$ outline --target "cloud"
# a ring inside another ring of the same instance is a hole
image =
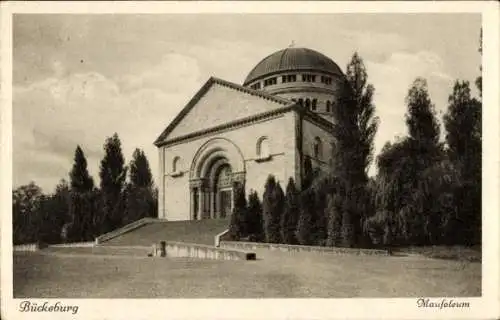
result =
[[[412,83],[418,77],[424,78],[428,81],[429,93],[438,113],[443,112],[446,108],[447,97],[450,93],[454,79],[444,71],[444,63],[440,56],[430,51],[420,51],[416,53],[400,52],[395,52],[382,62],[365,61],[369,78],[369,82],[375,86],[374,102],[376,106],[377,114],[380,118],[381,122],[375,140],[375,154],[378,154],[384,144],[388,141],[394,141],[395,137],[406,135],[406,128],[404,117],[406,110],[405,98]],[[374,167],[370,170],[374,174]]]
[[[197,60],[186,54],[170,53],[163,56],[159,62],[153,66],[144,70],[140,74],[126,75],[118,79],[120,86],[127,90],[135,90],[143,88],[156,89],[169,92],[178,92],[182,91],[186,88],[198,84],[200,80],[200,71]]]
[[[153,141],[180,110],[199,86],[199,72],[192,58],[176,55],[168,55],[157,65],[134,75],[125,75],[117,81],[96,72],[81,73],[60,77],[61,73],[55,72],[55,76],[24,86],[16,86],[13,91],[13,139],[14,149],[13,156],[14,182],[15,186],[34,180],[47,192],[51,191],[60,178],[66,178],[71,167],[76,146],[80,144],[86,154],[90,172],[97,182],[99,163],[103,155],[103,145],[106,138],[117,132],[121,139],[124,156],[129,160],[135,147],[144,149],[148,156],[152,169],[157,168],[157,157]]]

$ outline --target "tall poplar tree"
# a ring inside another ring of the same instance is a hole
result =
[[[94,182],[88,171],[87,166],[87,161],[84,153],[80,146],[77,146],[74,157],[74,161],[72,169],[70,172],[70,184],[72,192],[86,192],[91,191],[94,187]]]
[[[232,240],[236,241],[248,234],[248,229],[245,222],[246,217],[247,205],[245,193],[245,188],[243,184],[238,182],[233,183],[234,197],[234,202],[232,214],[230,219],[229,232],[229,236]]]
[[[70,190],[69,205],[70,219],[63,228],[63,235],[62,237],[64,241],[79,241],[92,240],[93,235],[95,235],[98,227],[95,220],[99,214],[95,206],[97,193],[94,189],[94,182],[87,169],[87,161],[84,153],[80,146],[75,149],[74,163],[70,174]]]
[[[116,132],[112,137],[107,138],[104,147],[105,154],[100,165],[100,186],[103,198],[104,206],[103,210],[104,214],[102,224],[103,232],[107,232],[121,226],[124,208],[123,193],[125,185],[127,170],[125,166],[125,161],[122,153],[121,142]]]
[[[247,208],[246,213],[246,226],[250,241],[255,241],[259,242],[264,240],[263,217],[262,209],[262,205],[259,199],[257,192],[255,190],[251,190],[249,195]]]
[[[156,216],[157,209],[157,204],[149,162],[143,151],[139,149],[135,149],[132,156],[129,167],[130,182],[127,186],[125,191],[126,205],[126,212],[123,218],[123,225],[140,219],[146,217],[152,217]]]
[[[449,104],[447,112],[443,118],[446,131],[446,139],[448,150],[448,155],[453,164],[460,170],[462,184],[455,196],[457,203],[458,214],[460,223],[457,231],[463,235],[464,242],[468,244],[476,243],[480,242],[481,218],[481,164],[482,156],[481,102],[472,97],[468,81],[456,81],[452,93],[449,97]]]
[[[375,115],[375,107],[372,101],[374,91],[374,87],[368,83],[367,71],[362,60],[358,54],[354,53],[351,60],[347,66],[346,75],[346,80],[343,91],[336,106],[333,110],[333,114],[335,121],[334,127],[332,132],[335,139],[335,148],[332,172],[343,186],[342,205],[333,207],[333,199],[328,199],[331,208],[341,208],[341,223],[342,245],[347,246],[355,246],[362,231],[361,223],[363,214],[363,207],[360,201],[365,198],[365,186],[367,182],[367,172],[373,156],[373,140],[378,128],[378,119]],[[337,213],[329,213],[329,217],[338,217]],[[332,221],[331,226],[336,225]]]
[[[264,225],[265,239],[267,243],[279,243],[281,238],[280,233],[280,220],[282,212],[281,212],[283,204],[283,192],[276,181],[275,177],[273,175],[269,175],[265,185],[265,190],[263,196],[263,201],[262,205],[263,211]]]
[[[300,209],[299,204],[299,193],[295,185],[293,178],[290,178],[287,185],[286,190],[286,195],[284,208],[283,213],[281,219],[281,228],[282,243],[291,244],[296,244],[296,239],[295,232],[297,227],[299,216]]]

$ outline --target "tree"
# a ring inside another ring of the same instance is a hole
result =
[[[334,193],[327,193],[327,200],[326,209],[328,216],[327,236],[326,245],[329,246],[336,246],[339,244],[341,237],[342,212],[341,207],[342,200],[341,200],[340,196]]]
[[[72,222],[66,226],[64,231],[65,235],[64,240],[67,242],[92,241],[97,235],[104,233],[101,228],[102,199],[98,190],[94,190],[82,193],[74,192],[71,193],[70,212],[73,218]]]
[[[132,160],[130,164],[130,181],[134,186],[138,187],[142,187],[151,188],[153,184],[153,181],[148,159],[142,150],[136,148],[133,153]]]
[[[145,217],[153,217],[157,215],[157,202],[155,196],[155,191],[153,187],[152,175],[150,169],[149,163],[143,151],[139,149],[135,149],[129,166],[130,168],[129,174],[130,178],[130,182],[126,187],[124,192],[125,204],[126,208],[122,223],[125,224],[138,220]]]
[[[307,156],[304,161],[304,175],[302,179],[302,188],[299,197],[299,219],[297,224],[295,236],[298,242],[302,245],[308,245],[312,244],[312,236],[314,219],[313,216],[315,208],[314,207],[314,191],[311,187],[313,183],[314,176],[311,159]]]
[[[80,146],[77,146],[74,157],[74,163],[71,171],[70,172],[70,176],[71,190],[77,192],[84,192],[91,191],[94,187],[94,182],[87,169],[87,161],[83,151]]]
[[[299,215],[300,210],[299,201],[299,193],[295,185],[294,179],[290,177],[286,189],[286,195],[284,208],[283,213],[281,217],[281,228],[282,243],[291,244],[297,244],[295,233],[297,226]]]
[[[479,91],[480,95],[481,98],[482,96],[482,75],[479,75],[475,82],[476,85]],[[480,34],[479,48],[478,50],[482,57],[482,29],[481,27]],[[479,69],[481,73],[482,71],[482,67],[481,65]]]
[[[457,161],[462,164],[465,175],[468,180],[480,176],[481,168],[481,145],[482,141],[481,116],[481,103],[477,100],[471,97],[471,91],[469,86],[469,82],[465,81],[462,82],[456,81],[452,93],[449,97],[449,104],[447,112],[443,118],[446,131],[446,140],[448,148],[448,155],[453,161]]]
[[[247,206],[244,185],[238,182],[233,183],[234,197],[234,201],[233,210],[230,221],[229,232],[229,237],[234,241],[238,241],[242,237],[246,235],[248,229],[245,224],[245,221]]]
[[[106,139],[104,147],[105,153],[104,157],[101,161],[100,168],[100,185],[103,198],[104,206],[103,210],[104,212],[102,224],[102,234],[122,226],[122,217],[124,209],[124,205],[123,192],[125,185],[127,170],[124,164],[124,158],[122,152],[120,139],[116,133],[111,137]]]
[[[456,81],[452,93],[449,97],[449,104],[448,109],[443,118],[446,131],[446,139],[448,156],[455,166],[459,169],[462,180],[460,187],[456,189],[455,197],[458,209],[458,225],[463,226],[460,230],[467,244],[477,243],[481,241],[481,180],[482,141],[481,118],[481,102],[471,97],[470,87],[467,81]]]
[[[263,219],[262,206],[259,199],[258,195],[256,191],[252,190],[249,195],[246,220],[247,222],[247,230],[249,237],[249,241],[263,241],[265,237],[263,227]]]
[[[47,196],[46,217],[43,219],[49,223],[43,225],[47,228],[44,232],[47,236],[46,242],[51,243],[60,243],[62,239],[60,234],[65,223],[71,221],[71,218],[69,210],[70,206],[70,197],[71,191],[68,183],[65,179],[61,179],[59,183],[56,186],[54,194]]]
[[[392,144],[386,144],[377,158],[378,172],[375,184],[377,190],[375,200],[376,212],[383,212],[394,225],[394,234],[391,234],[397,242],[415,245],[432,243],[436,241],[442,214],[435,205],[438,201],[437,194],[429,193],[426,188],[430,179],[436,178],[435,166],[445,160],[442,145],[439,141],[439,127],[431,100],[429,96],[425,80],[417,79],[410,88],[406,100],[407,106],[406,121],[409,135]]]
[[[417,78],[413,83],[406,98],[407,107],[407,111],[405,118],[410,138],[418,143],[419,147],[427,148],[419,151],[423,152],[430,152],[438,146],[440,133],[439,126],[435,113],[434,107],[429,96],[426,79],[421,78]]]
[[[393,233],[392,214],[386,211],[382,210],[383,211],[378,211],[372,216],[367,219],[365,223],[365,227],[368,233],[372,239],[374,244],[381,246],[383,245],[387,249],[390,255],[392,253],[393,239]]]
[[[37,224],[37,214],[38,214],[43,195],[41,188],[31,181],[29,184],[20,186],[13,191],[13,240],[14,244],[20,244],[33,242],[38,240],[39,234],[39,228]]]
[[[375,116],[375,106],[372,101],[375,89],[372,84],[368,84],[368,77],[366,68],[361,57],[355,52],[352,57],[350,62],[347,67],[346,77],[352,95],[352,99],[354,106],[356,128],[358,132],[357,148],[359,153],[359,157],[358,170],[363,170],[365,175],[364,179],[367,180],[367,171],[373,159],[373,143],[375,135],[378,129],[379,122],[379,118]]]
[[[93,219],[92,215],[96,213],[89,209],[90,204],[82,205],[82,199],[88,199],[94,188],[94,182],[87,169],[87,161],[84,153],[80,146],[76,147],[73,166],[70,172],[70,195],[68,195],[68,203],[67,212],[70,216],[66,222],[67,224],[62,226],[60,231],[62,240],[67,241],[82,241],[85,237],[85,232],[92,233],[96,226],[92,223]]]
[[[273,175],[269,175],[265,185],[265,191],[263,195],[263,210],[264,226],[265,236],[266,242],[271,243],[280,243],[280,219],[282,212],[280,211],[283,207],[283,198],[282,196],[283,192],[277,183]]]
[[[355,246],[362,232],[361,222],[364,214],[360,200],[365,198],[365,187],[368,180],[367,175],[368,168],[373,158],[373,140],[378,128],[378,119],[375,115],[375,107],[372,101],[374,91],[374,87],[368,83],[366,69],[362,60],[356,52],[347,66],[346,81],[337,105],[333,110],[333,116],[335,120],[332,133],[335,140],[336,147],[333,156],[333,165],[332,172],[342,186],[343,196],[335,201],[331,198],[326,200],[331,203],[328,207],[332,210],[341,210],[341,223],[342,245],[347,246]],[[330,212],[326,215],[331,218],[339,216],[334,212]],[[340,205],[332,205],[337,201],[342,201]],[[331,221],[332,226],[338,222]]]

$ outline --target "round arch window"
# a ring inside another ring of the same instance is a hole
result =
[[[262,137],[258,140],[257,145],[256,152],[258,157],[261,158],[266,158],[270,156],[270,152],[269,139],[266,137]]]

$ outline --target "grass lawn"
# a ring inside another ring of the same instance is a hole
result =
[[[199,260],[183,258],[152,258],[136,255],[114,255],[94,254],[81,249],[78,253],[62,252],[19,253],[14,255],[14,298],[49,298],[267,298],[307,297],[330,298],[361,297],[481,296],[481,264],[476,262],[433,259],[415,256],[350,256],[320,255],[312,253],[289,254],[278,252],[257,251],[258,261],[229,261]]]

